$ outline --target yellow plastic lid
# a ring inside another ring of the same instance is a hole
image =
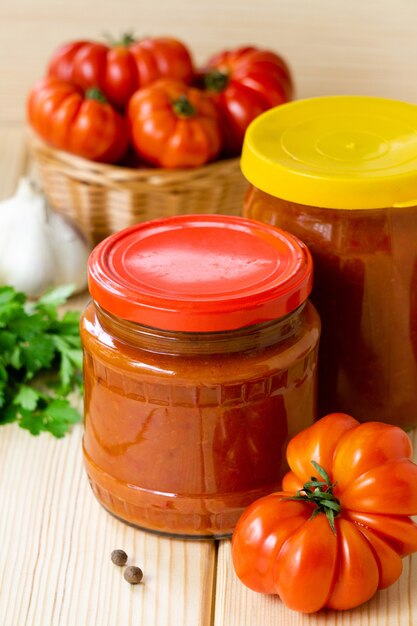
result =
[[[417,205],[417,105],[387,99],[357,96],[332,96],[301,100],[278,106],[263,113],[252,122],[246,131],[240,167],[248,181],[261,190],[273,196],[297,203],[320,207],[343,209],[366,209]]]

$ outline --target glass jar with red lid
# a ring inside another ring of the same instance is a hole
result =
[[[305,242],[313,256],[315,277],[311,300],[316,305],[322,321],[319,361],[319,411],[321,415],[335,411],[350,413],[360,420],[389,422],[407,428],[417,426],[417,105],[379,98],[352,96],[330,96],[298,101],[272,109],[258,117],[247,130],[242,155],[242,169],[251,186],[246,196],[244,212],[246,216],[289,231]]]
[[[316,368],[320,323],[314,307],[307,300],[312,284],[312,261],[307,247],[291,235],[255,221],[235,216],[180,216],[142,223],[109,237],[95,248],[89,260],[89,287],[93,300],[82,315],[81,331],[84,353],[85,406],[84,461],[95,496],[114,515],[139,527],[182,537],[220,537],[230,535],[243,509],[255,499],[279,487],[284,467],[283,447],[290,436],[312,423],[316,415]]]

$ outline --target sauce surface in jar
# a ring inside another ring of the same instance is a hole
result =
[[[245,215],[292,232],[306,243],[313,256],[315,271],[314,289],[311,298],[318,310],[323,323],[319,360],[319,412],[344,411],[363,421],[373,420],[393,423],[408,428],[417,426],[417,106],[375,98],[349,97],[325,97],[284,105],[259,117],[248,130],[242,157],[242,168],[251,185],[245,200]]]
[[[307,298],[311,288],[311,259],[307,248],[293,236],[248,219],[221,216],[183,216],[140,224],[107,239],[94,250],[89,263],[89,285],[93,300],[82,315],[81,330],[84,352],[85,408],[84,459],[91,485],[98,500],[114,515],[137,526],[154,531],[188,537],[217,537],[229,535],[243,510],[253,500],[279,487],[284,467],[283,448],[288,438],[315,420],[317,348],[320,330],[319,317]]]

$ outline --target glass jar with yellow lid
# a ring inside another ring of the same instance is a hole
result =
[[[350,413],[362,420],[386,421],[406,427],[417,426],[417,106],[387,99],[353,96],[332,96],[298,101],[272,109],[258,117],[247,130],[242,156],[242,171],[251,184],[245,200],[245,215],[292,232],[308,245],[315,263],[315,278],[312,300],[318,308],[323,323],[319,363],[319,408],[321,414],[336,410]]]

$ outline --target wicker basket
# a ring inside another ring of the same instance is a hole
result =
[[[77,224],[79,228],[92,243],[97,243],[110,234],[138,222],[150,219],[181,214],[203,213],[240,214],[247,183],[240,171],[238,158],[219,161],[202,167],[184,170],[138,169],[100,164],[51,148],[30,131],[29,145],[40,181],[47,199],[51,206]]]

